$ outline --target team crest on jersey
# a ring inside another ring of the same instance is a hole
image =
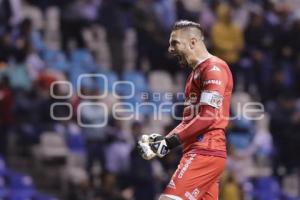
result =
[[[189,95],[189,100],[191,104],[196,104],[198,100],[197,93],[193,92],[192,91]]]

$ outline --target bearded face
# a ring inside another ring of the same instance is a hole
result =
[[[174,53],[173,55],[177,60],[180,65],[184,66],[188,65],[187,61],[183,52],[178,51],[175,55]]]
[[[169,42],[169,46],[170,45],[168,50],[171,56],[175,57],[178,60],[179,64],[184,66],[188,65],[187,58],[186,60],[187,54],[187,44],[184,38],[180,35],[178,31],[173,31],[171,34]]]

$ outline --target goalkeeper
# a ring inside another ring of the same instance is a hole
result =
[[[191,67],[192,71],[186,82],[185,93],[185,104],[182,122],[169,133],[165,136],[158,134],[143,135],[138,143],[138,147],[143,158],[148,160],[157,156],[162,158],[166,155],[174,148],[180,145],[183,147],[183,155],[179,164],[169,183],[165,189],[159,200],[218,200],[219,178],[225,167],[226,157],[226,150],[225,129],[228,123],[231,96],[233,87],[232,74],[227,64],[219,58],[210,54],[207,50],[203,40],[203,31],[200,24],[185,20],[176,22],[171,33],[169,41],[169,53],[177,58],[181,65]]]

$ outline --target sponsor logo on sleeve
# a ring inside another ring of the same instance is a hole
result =
[[[204,86],[210,84],[220,85],[223,83],[219,80],[205,80],[203,83]]]
[[[219,67],[215,65],[211,67],[208,71],[208,72],[215,71],[220,72],[221,71]]]

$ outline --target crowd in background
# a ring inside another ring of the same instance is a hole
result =
[[[231,68],[235,84],[231,112],[233,116],[238,115],[242,106],[249,102],[261,102],[265,110],[263,117],[258,120],[251,120],[242,117],[231,120],[227,131],[228,157],[227,167],[221,180],[221,200],[256,199],[299,199],[300,195],[300,97],[300,7],[296,1],[256,0],[109,0],[57,0],[53,1],[41,0],[0,0],[0,153],[10,164],[10,158],[15,156],[35,161],[33,166],[38,170],[40,165],[35,163],[43,159],[42,149],[45,136],[54,135],[62,137],[67,153],[60,156],[65,158],[64,162],[49,160],[53,164],[62,163],[62,171],[54,173],[63,183],[60,189],[64,200],[96,199],[102,200],[154,200],[168,182],[180,159],[180,148],[163,159],[150,161],[143,160],[137,153],[135,144],[142,133],[159,131],[165,135],[179,122],[167,116],[162,120],[152,120],[153,110],[145,108],[137,111],[142,117],[137,120],[116,120],[113,116],[113,105],[122,101],[133,105],[146,101],[140,97],[147,93],[150,97],[147,101],[157,103],[184,101],[175,95],[170,99],[159,98],[158,102],[150,96],[155,92],[163,95],[167,92],[177,93],[183,91],[184,82],[190,69],[180,67],[176,61],[167,54],[170,30],[177,19],[185,19],[199,22],[205,30],[204,37],[208,48],[211,53],[225,60]],[[112,84],[118,80],[132,81],[135,86],[133,99],[116,98],[115,92],[120,96],[127,94],[128,88],[117,89]],[[101,80],[89,77],[77,84],[78,78],[81,74],[103,74],[109,79],[106,86]],[[79,126],[78,118],[86,124],[91,125],[102,122],[107,117],[108,125],[104,127]],[[87,99],[83,97],[99,95],[106,89],[109,93],[104,99]],[[54,81],[70,81],[71,85],[51,87]],[[49,166],[46,161],[46,167],[41,170],[42,177],[47,176]],[[95,103],[104,103],[108,108],[107,113]],[[54,120],[50,114],[52,110],[57,118],[65,120]],[[9,146],[11,138],[15,138],[13,147]],[[63,106],[52,109],[55,103]],[[176,112],[180,113],[183,108],[177,107]],[[88,102],[90,106],[80,106]],[[50,90],[54,92],[55,96],[51,95]],[[166,91],[160,88],[171,89]]]

